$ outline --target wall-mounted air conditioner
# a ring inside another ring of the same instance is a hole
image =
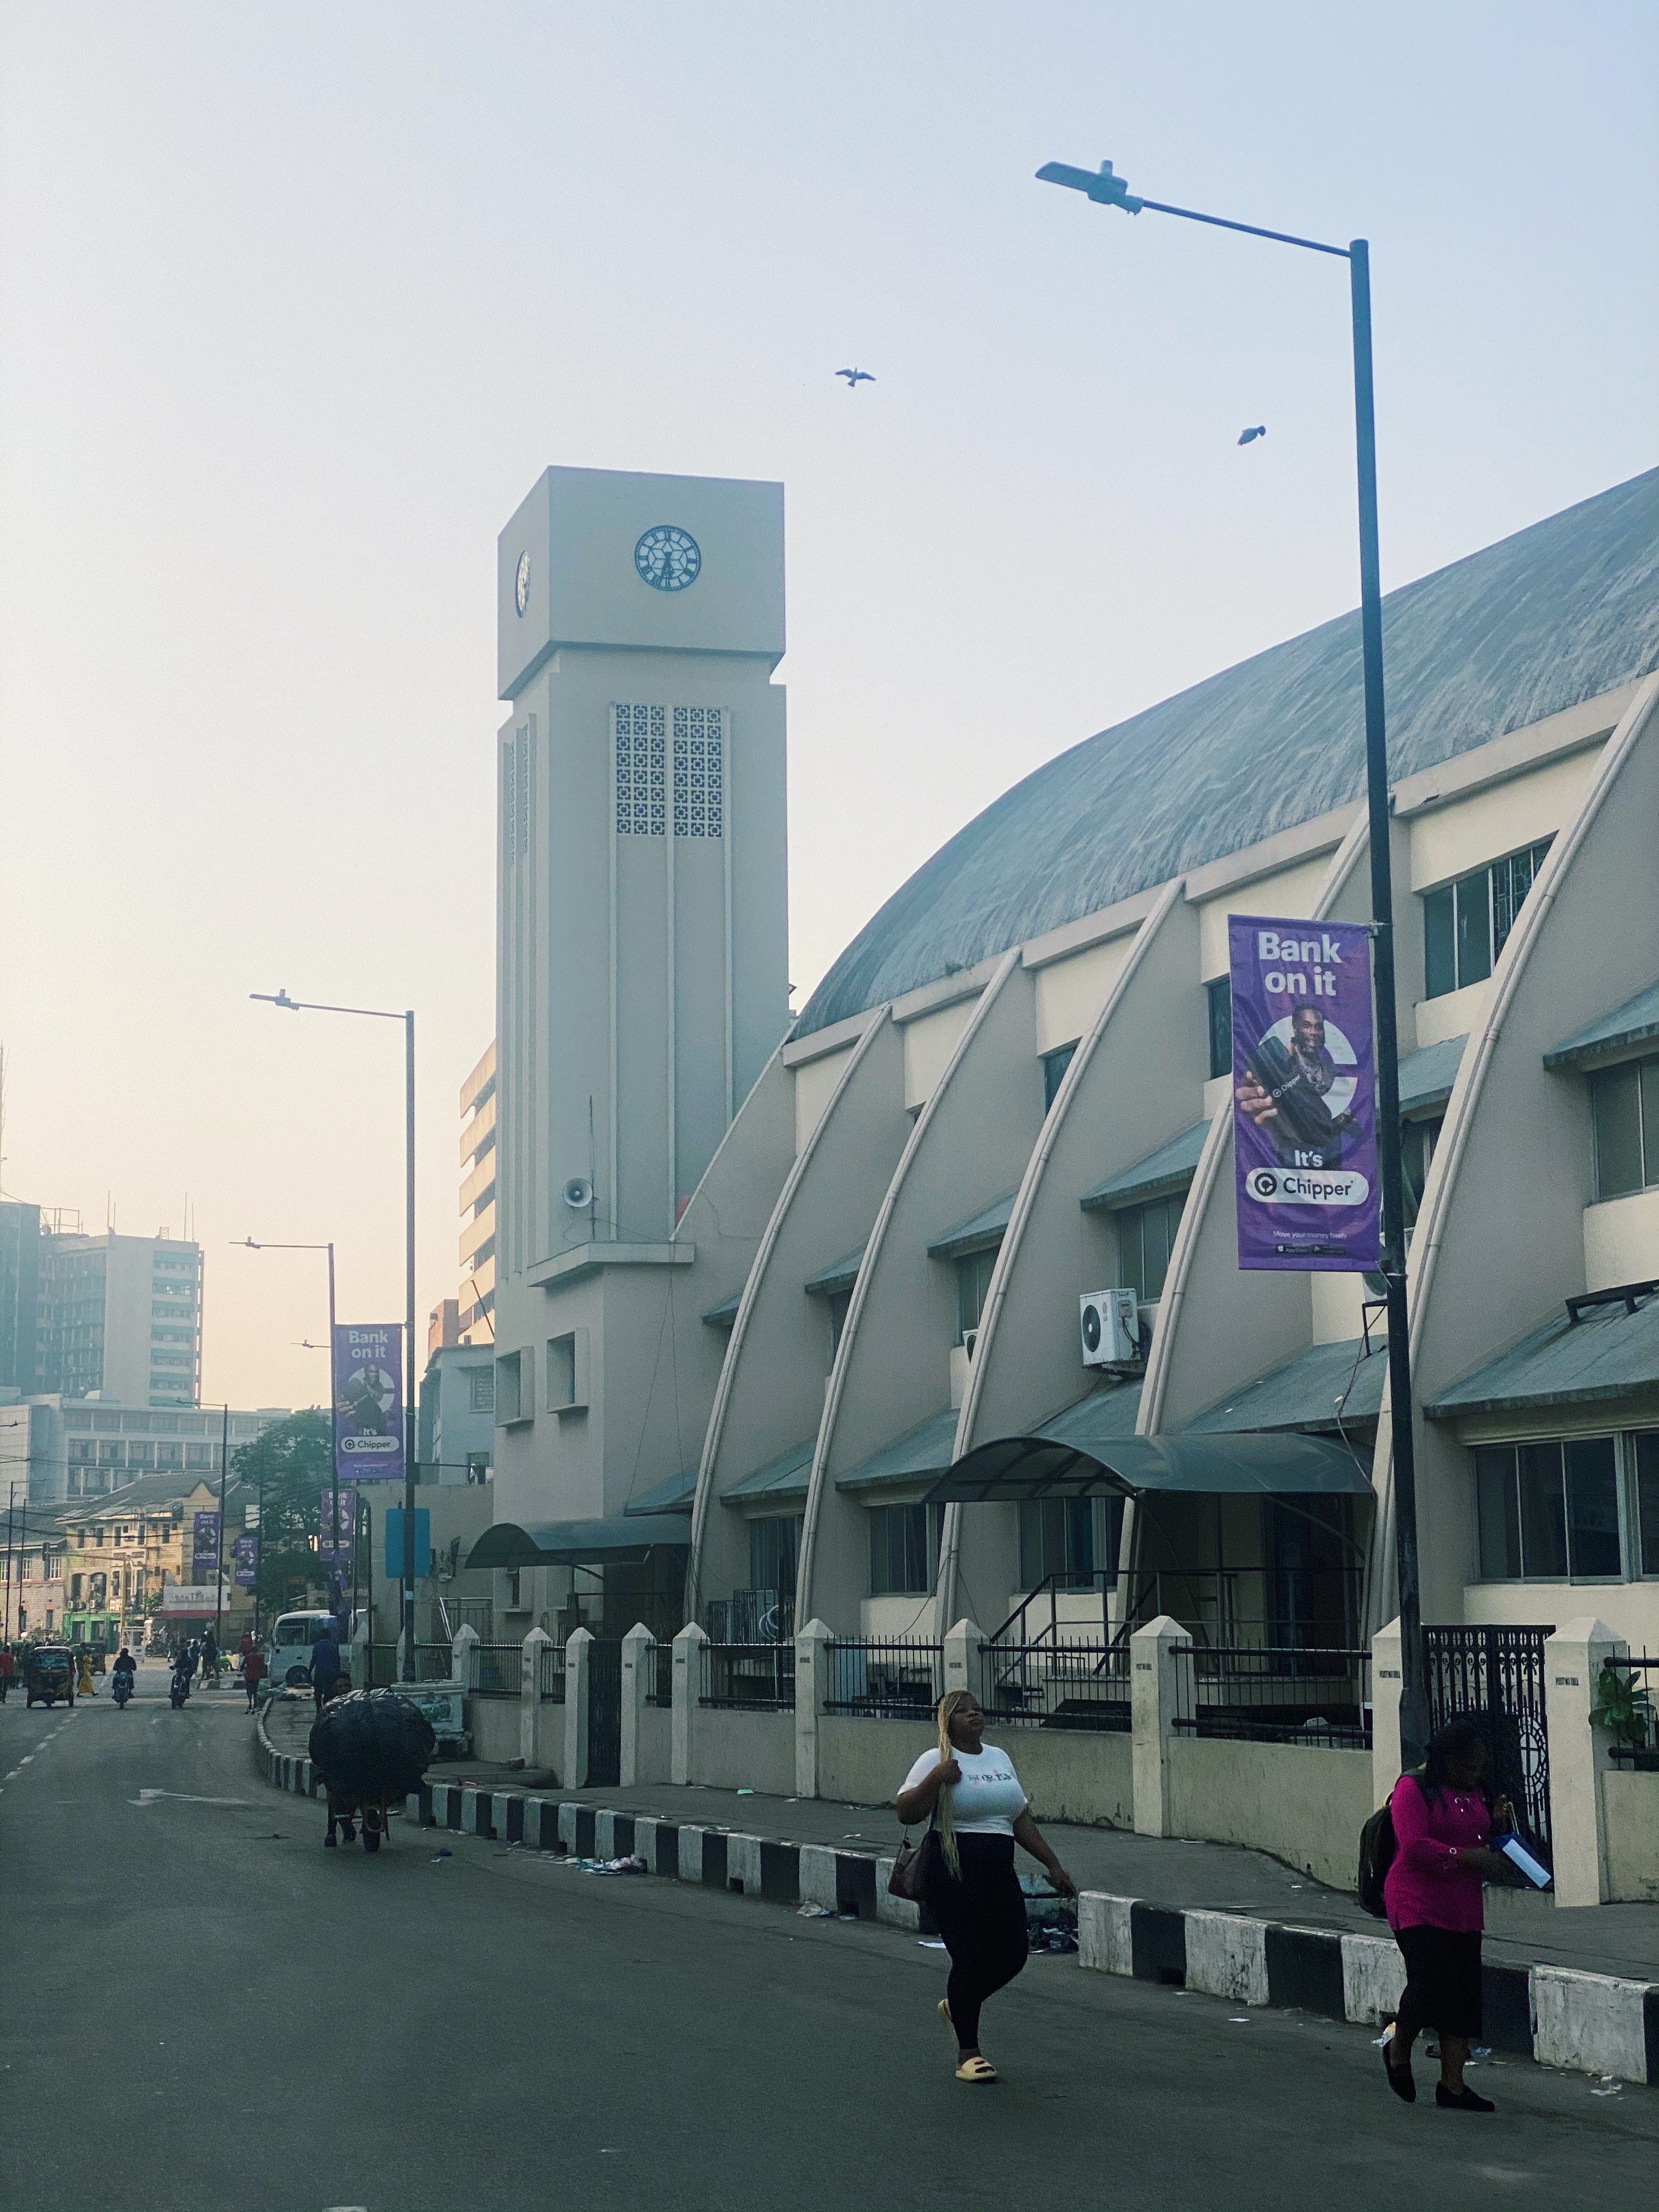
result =
[[[1139,1358],[1138,1296],[1133,1288],[1116,1288],[1083,1295],[1079,1300],[1080,1339],[1084,1366],[1099,1368],[1134,1363]]]

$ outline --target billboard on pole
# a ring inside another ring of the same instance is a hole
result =
[[[219,1564],[219,1513],[216,1510],[196,1510],[193,1518],[191,1565],[191,1576],[193,1583],[203,1583],[216,1578]]]
[[[403,1325],[362,1326],[338,1324],[334,1330],[333,1382],[337,1431],[337,1470],[341,1483],[402,1479],[404,1473],[404,1413],[402,1386]]]
[[[236,1537],[234,1545],[234,1580],[236,1586],[245,1589],[253,1589],[257,1582],[259,1538],[256,1529]]]
[[[349,1571],[352,1559],[354,1525],[357,1498],[356,1489],[343,1486],[336,1492],[332,1486],[321,1491],[319,1516],[319,1558],[324,1567],[344,1575]],[[330,1532],[333,1509],[337,1500],[337,1516],[331,1539]]]
[[[1238,1266],[1243,1269],[1353,1272],[1379,1267],[1379,1207],[1370,945],[1366,925],[1234,915],[1229,921]]]

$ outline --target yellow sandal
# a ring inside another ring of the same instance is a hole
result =
[[[963,2061],[956,2069],[956,2079],[965,2082],[981,2084],[994,2083],[999,2078],[995,2069],[982,2056],[975,2055]]]

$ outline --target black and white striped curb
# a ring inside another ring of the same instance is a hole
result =
[[[916,1905],[888,1894],[891,1858],[772,1839],[540,1796],[441,1782],[426,1783],[407,1800],[406,1816],[425,1826],[593,1860],[639,1856],[654,1875],[787,1906],[810,1905],[916,1931],[921,1923]],[[1237,1913],[1164,1907],[1144,1900],[1085,1891],[1079,1900],[1079,1965],[1086,1969],[1192,1990],[1240,2005],[1297,2008],[1320,2016],[1371,2026],[1392,2017],[1403,1984],[1403,1960],[1391,1937],[1282,1924]],[[1548,1966],[1488,1963],[1483,1967],[1485,2040],[1492,2049],[1565,2069],[1659,2086],[1659,1984]],[[258,1733],[258,1761],[273,1786],[313,1797],[321,1794],[320,1778],[308,1759],[280,1753],[270,1746],[262,1717]]]

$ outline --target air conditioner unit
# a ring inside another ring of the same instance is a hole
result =
[[[1083,1295],[1079,1301],[1083,1364],[1086,1367],[1099,1368],[1134,1363],[1139,1357],[1138,1295],[1133,1288],[1117,1288]]]

